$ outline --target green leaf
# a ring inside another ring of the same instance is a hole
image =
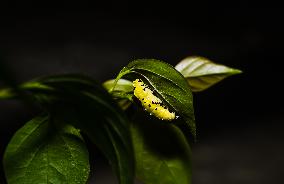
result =
[[[112,80],[109,80],[103,83],[103,87],[108,91],[110,92],[110,93],[117,102],[120,107],[124,110],[125,110],[132,104],[133,90],[133,83],[130,81],[123,79],[118,80],[116,84],[116,82],[113,78]]]
[[[149,121],[149,120],[142,122],[141,120],[135,121],[132,125],[131,130],[134,148],[135,157],[136,165],[136,174],[137,178],[145,184],[191,184],[191,153],[190,148],[185,138],[182,133],[177,127],[170,124],[160,124],[154,121]]]
[[[194,114],[192,93],[188,84],[186,80],[175,68],[168,64],[164,62],[158,60],[152,59],[140,59],[130,63],[125,67],[121,70],[116,80],[118,80],[121,78],[125,78],[130,80],[134,80],[138,78],[143,80],[143,82],[147,83],[155,92],[160,99],[169,107],[176,112],[177,115],[181,117],[181,121],[175,121],[185,123],[186,127],[189,128],[193,136],[197,135],[196,134],[196,130]]]
[[[10,99],[15,97],[16,96],[14,92],[9,88],[3,88],[5,89],[0,89],[0,100],[6,99]]]
[[[131,81],[123,79],[118,80],[116,84],[114,79],[106,81],[103,84],[103,85],[108,91],[113,90],[111,91],[116,91],[120,92],[129,93],[133,91],[133,85]]]
[[[10,70],[3,61],[2,57],[0,55],[0,84],[4,83],[4,84],[9,86],[10,87],[15,87],[16,85],[16,84],[13,77],[11,76],[11,72]],[[3,99],[9,99],[13,97],[14,95],[12,94],[10,89],[6,88],[2,89],[0,89],[0,100]]]
[[[20,95],[18,94],[24,92],[21,90],[29,90],[29,89],[33,90],[37,89],[38,90],[45,90],[54,91],[54,89],[48,86],[42,84],[38,82],[30,81],[32,82],[23,83],[22,85],[18,86],[17,85],[17,90],[13,88],[6,88],[0,89],[0,99],[11,99],[16,98]],[[26,93],[25,96],[26,98]]]
[[[211,61],[205,58],[196,56],[191,56],[193,57],[188,57],[183,60],[179,63],[177,64],[175,68],[186,78],[188,82],[191,87],[192,91],[197,92],[202,91],[208,88],[229,76],[241,73],[241,71],[237,69],[230,68],[226,66],[214,63]]]
[[[20,90],[17,82],[14,77],[13,73],[10,67],[3,62],[2,63],[1,53],[0,56],[0,86],[2,83],[4,84],[6,88],[2,89],[0,89],[0,100],[7,99],[12,99],[18,96],[24,101],[27,102],[28,105],[29,101],[29,100],[24,93]]]
[[[34,183],[41,184],[59,183],[78,184],[85,184],[89,175],[89,162],[88,158],[89,156],[83,140],[78,130],[68,124],[61,127],[56,127],[48,116],[38,116],[24,125],[22,128],[17,131],[8,145],[4,157],[4,165],[6,177],[9,184],[30,184]]]
[[[22,89],[32,94],[39,103],[57,118],[74,125],[86,133],[87,135],[98,147],[106,156],[109,160],[118,177],[119,182],[122,184],[132,184],[134,176],[134,156],[130,136],[128,119],[126,117],[124,113],[116,104],[108,92],[94,81],[88,77],[79,75],[62,75],[60,76],[53,76],[41,78],[30,82],[32,85],[24,84]]]

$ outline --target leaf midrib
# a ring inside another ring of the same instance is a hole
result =
[[[204,73],[196,75],[191,75],[191,73],[189,74],[185,74],[184,77],[189,78],[193,78],[200,77],[209,76],[220,75],[224,75],[228,76],[236,74],[240,73],[239,72],[238,70],[232,70],[231,72],[227,72],[213,73]]]
[[[134,71],[136,73],[140,74],[139,71],[140,70],[148,72],[158,76],[164,79],[169,81],[177,87],[181,89],[185,92],[187,92],[185,91],[187,90],[182,87],[178,85],[173,81],[165,76],[159,74],[149,70],[145,69],[137,68],[139,69],[131,69],[131,71]],[[138,70],[138,72],[137,72],[134,70]]]
[[[16,148],[14,148],[13,152],[17,152],[20,147],[22,147],[23,144],[32,134],[33,133],[37,130],[42,126],[43,126],[45,121],[49,118],[47,115],[45,118],[44,116],[44,120],[43,118],[40,123],[34,128],[30,131],[28,133],[21,141]]]

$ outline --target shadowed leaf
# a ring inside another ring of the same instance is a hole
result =
[[[98,84],[88,77],[79,75],[61,75],[57,76],[43,77],[21,85],[21,89],[31,94],[35,99],[39,103],[54,116],[58,119],[71,124],[85,132],[87,135],[98,147],[106,156],[109,160],[118,177],[119,182],[122,184],[133,184],[134,168],[133,170],[134,164],[133,151],[129,131],[129,123],[123,112],[115,103],[109,94]]]
[[[191,184],[191,155],[190,148],[182,132],[176,127],[170,124],[162,124],[152,120],[140,120],[144,118],[139,117],[134,120],[131,128],[131,132],[133,141],[136,164],[136,174],[137,178],[145,184]]]
[[[9,184],[19,184],[44,183],[48,184],[52,183],[73,184],[85,184],[89,175],[89,167],[88,152],[78,130],[69,125],[65,125],[59,128],[55,126],[48,116],[39,116],[26,123],[23,127],[16,132],[9,144],[5,152],[4,161],[4,166],[7,180]]]

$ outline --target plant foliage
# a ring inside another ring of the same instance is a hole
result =
[[[239,70],[216,64],[207,59],[200,57],[189,57],[180,62],[176,67],[155,59],[141,59],[131,62],[121,70],[116,78],[105,82],[102,86],[89,77],[81,75],[60,75],[43,77],[18,85],[14,82],[9,74],[0,71],[0,80],[8,86],[0,89],[0,99],[17,99],[36,104],[43,114],[33,118],[15,133],[6,149],[3,161],[6,177],[8,184],[52,183],[56,184],[69,183],[83,184],[87,182],[90,170],[89,155],[83,137],[92,141],[101,151],[109,161],[115,173],[120,184],[133,184],[135,176],[145,184],[191,184],[191,154],[188,136],[190,132],[196,138],[196,128],[193,104],[193,92],[203,91],[228,76],[242,72]],[[141,79],[148,86],[152,93],[166,105],[178,118],[171,121],[164,121],[149,115],[149,113],[143,113],[141,103],[136,103],[137,99],[133,93],[133,82],[137,79]]]

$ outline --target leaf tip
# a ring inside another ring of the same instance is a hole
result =
[[[233,69],[232,73],[233,75],[238,74],[242,74],[244,72],[241,70],[237,69]]]

